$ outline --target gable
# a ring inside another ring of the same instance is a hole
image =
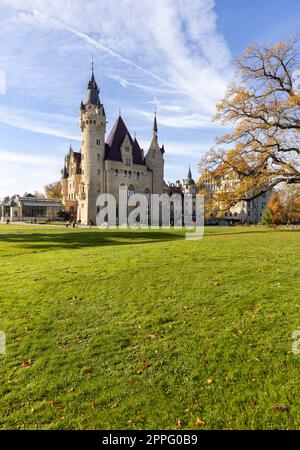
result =
[[[145,161],[141,150],[137,140],[133,140],[121,116],[119,116],[110,133],[106,141],[105,148],[105,159],[110,160],[123,162],[121,150],[122,145],[127,135],[132,151],[132,156],[133,164],[145,165]]]

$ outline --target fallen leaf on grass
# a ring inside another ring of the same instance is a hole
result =
[[[277,405],[273,407],[273,410],[276,411],[280,412],[284,412],[288,410],[288,407],[281,405]]]
[[[207,384],[209,385],[213,383],[213,380],[211,379],[207,379]]]
[[[204,424],[206,422],[202,421],[199,417],[197,417],[195,422],[196,423],[194,424],[199,426]]]
[[[87,376],[91,375],[93,371],[93,368],[86,368],[82,370],[81,374]]]
[[[152,339],[156,338],[156,335],[154,333],[150,333],[149,335],[148,333],[148,338]]]
[[[251,402],[251,406],[254,411],[258,411],[259,410],[259,406],[257,402],[254,400]]]
[[[181,420],[179,418],[176,422],[176,426],[177,428],[181,428],[182,426],[183,425]]]
[[[150,362],[144,361],[144,367],[147,368],[151,366],[151,363]]]
[[[29,359],[28,360],[24,360],[21,365],[22,368],[28,367],[32,365],[33,364],[33,360]]]
[[[61,409],[63,407],[61,402],[59,402],[55,403],[52,399],[50,402],[50,407],[52,408],[56,408]]]

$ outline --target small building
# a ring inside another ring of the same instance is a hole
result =
[[[12,222],[24,221],[43,220],[53,220],[58,217],[60,212],[64,211],[64,207],[60,199],[55,199],[39,198],[31,194],[28,194],[24,196],[16,196],[14,200],[11,200],[7,203],[2,205],[2,209],[1,213],[2,221],[6,221],[8,219]]]

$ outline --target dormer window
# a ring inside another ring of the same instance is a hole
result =
[[[126,166],[130,166],[131,164],[131,160],[127,158],[126,159]]]
[[[125,146],[125,152],[129,152],[130,149],[129,146]]]

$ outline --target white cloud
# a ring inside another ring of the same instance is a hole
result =
[[[59,170],[62,165],[62,161],[58,158],[43,156],[32,154],[27,154],[0,149],[1,171],[2,175],[0,178],[0,199],[7,195],[22,194],[26,192],[43,191],[44,185],[59,179]]]
[[[149,125],[153,120],[154,104],[157,108],[159,124],[164,126],[165,145],[172,161],[166,162],[166,168],[173,173],[180,168],[174,160],[183,156],[196,159],[204,147],[198,148],[199,137],[205,128],[211,133],[220,126],[211,122],[216,104],[223,95],[232,74],[231,55],[223,36],[218,32],[213,0],[112,0],[71,0],[0,0],[0,41],[5,42],[0,51],[0,93],[4,85],[1,81],[1,69],[6,75],[6,96],[1,96],[0,122],[33,132],[79,141],[80,137],[77,114],[80,98],[84,91],[89,73],[89,62],[93,51],[97,78],[100,83],[102,99],[105,105],[109,122],[113,122],[110,112],[121,107],[132,128],[138,130],[141,138],[145,139],[151,132]],[[10,156],[2,152],[5,166],[1,167],[3,190],[6,179],[27,190],[32,189],[33,181],[45,183],[57,178],[57,160],[49,161],[28,157],[25,162],[20,155]],[[56,146],[51,153],[62,153]],[[24,171],[24,164],[33,170]],[[181,144],[180,138],[187,141]]]
[[[80,140],[80,137],[76,127],[77,121],[75,117],[68,117],[57,114],[45,113],[37,111],[0,106],[0,122],[12,126],[25,130],[73,140]]]
[[[107,0],[104,8],[102,0],[89,0],[83,4],[78,0],[71,1],[63,0],[59,2],[52,0],[46,2],[39,0],[16,0],[12,3],[7,0],[1,2],[17,9],[14,19],[20,25],[29,25],[34,30],[43,29],[51,33],[63,32],[78,38],[78,46],[80,41],[95,52],[95,59],[99,64],[104,75],[125,80],[126,85],[144,90],[152,87],[155,80],[157,89],[171,89],[180,96],[184,96],[189,104],[193,104],[195,109],[200,108],[207,115],[213,114],[216,103],[223,95],[231,75],[231,55],[222,35],[218,34],[213,0],[140,0],[136,2],[132,0]]]
[[[32,154],[27,154],[5,150],[0,149],[0,156],[1,164],[6,163],[16,163],[21,165],[40,166],[49,166],[53,165],[53,166],[62,164],[62,159],[49,156],[40,155]]]

